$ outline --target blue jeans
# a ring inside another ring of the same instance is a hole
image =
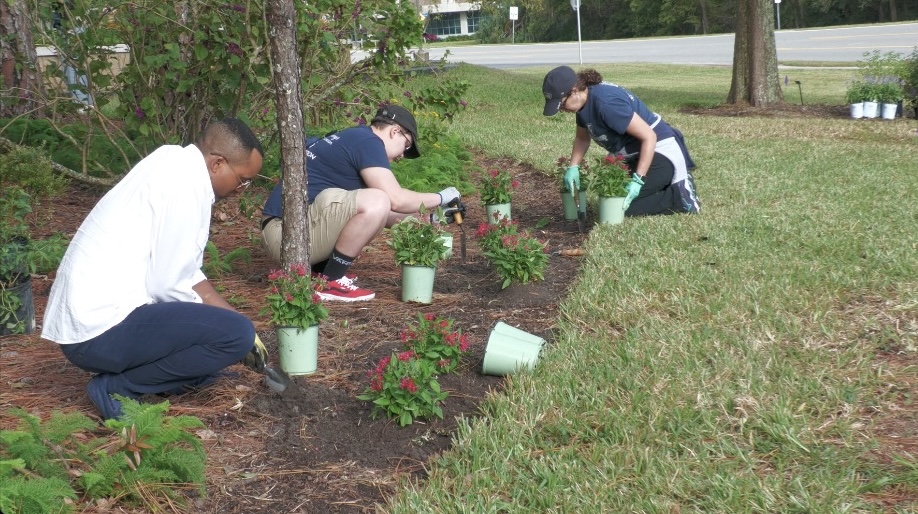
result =
[[[71,363],[87,371],[110,374],[108,394],[120,394],[132,399],[148,394],[180,391],[184,388],[201,384],[209,377],[224,368],[240,361],[253,348],[255,333],[254,326],[248,318],[233,311],[203,304],[186,302],[168,302],[145,305],[137,308],[123,321],[95,338],[80,343],[60,345],[63,353]]]

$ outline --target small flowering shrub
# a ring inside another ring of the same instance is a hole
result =
[[[435,267],[442,258],[446,248],[441,238],[443,231],[439,223],[431,223],[409,216],[392,226],[390,230],[390,239],[388,244],[394,251],[395,260],[397,265],[406,265]]]
[[[627,195],[626,185],[631,181],[631,170],[623,157],[619,155],[608,155],[598,160],[599,161],[595,167],[591,184],[592,189],[598,196],[605,197],[623,197]]]
[[[476,235],[479,240],[479,244],[483,250],[487,250],[499,246],[504,236],[509,235],[519,234],[519,229],[518,222],[503,217],[495,216],[497,223],[493,224],[487,223],[480,223]]]
[[[468,337],[459,330],[452,330],[453,320],[439,317],[430,313],[418,315],[419,321],[417,325],[411,325],[402,331],[401,338],[406,348],[415,352],[415,354],[434,363],[436,370],[443,373],[449,373],[455,370],[458,366],[461,356],[468,351],[469,346]]]
[[[528,231],[520,231],[517,222],[505,219],[501,219],[498,224],[480,224],[476,234],[484,255],[495,269],[502,280],[502,288],[506,288],[514,281],[524,284],[534,280],[544,280],[543,274],[548,262],[548,256],[545,252],[545,244],[530,235]]]
[[[357,396],[358,399],[373,402],[373,418],[381,413],[397,420],[400,426],[406,426],[412,423],[415,419],[435,416],[442,419],[443,415],[440,405],[447,397],[448,393],[442,391],[435,375],[435,362],[419,356],[412,349],[381,359],[375,368],[369,372],[370,385],[364,392]]]
[[[548,262],[548,256],[545,250],[545,244],[530,235],[528,231],[517,234],[506,234],[501,237],[500,243],[484,249],[483,255],[488,259],[502,280],[501,288],[506,288],[513,282],[524,284],[537,280],[544,280],[543,274]]]
[[[480,196],[481,200],[484,205],[492,205],[510,203],[512,190],[518,187],[519,182],[511,177],[510,173],[505,170],[491,170],[484,175],[480,188]]]
[[[313,279],[307,267],[302,264],[294,264],[289,271],[285,270],[272,270],[267,277],[272,284],[271,293],[267,296],[268,306],[274,326],[281,327],[307,328],[317,324],[328,317],[328,310],[314,291],[325,289],[325,282],[320,279]]]

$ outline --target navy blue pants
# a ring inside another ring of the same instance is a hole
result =
[[[186,388],[204,384],[211,375],[243,359],[253,346],[255,334],[254,326],[249,319],[238,313],[222,308],[191,302],[168,302],[141,306],[136,309],[122,322],[96,337],[81,343],[60,345],[63,353],[71,363],[86,371],[109,374],[109,394],[118,394],[131,398],[138,398],[145,394],[180,392]]]
[[[634,199],[625,213],[626,216],[638,216],[664,214],[672,214],[682,212],[682,200],[678,190],[670,186],[676,171],[671,161],[659,153],[655,153],[642,187],[637,198]],[[633,171],[637,167],[637,157],[627,162]]]

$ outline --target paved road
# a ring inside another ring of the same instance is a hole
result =
[[[430,58],[440,59],[448,48],[451,53],[448,60],[452,62],[464,62],[496,68],[509,68],[542,65],[579,64],[582,51],[582,63],[640,62],[717,65],[732,65],[734,38],[732,34],[644,39],[629,39],[564,43],[500,45],[483,45],[429,48]],[[780,61],[807,61],[852,62],[862,59],[865,51],[898,52],[907,55],[918,45],[918,23],[899,23],[813,29],[776,31],[777,54]]]

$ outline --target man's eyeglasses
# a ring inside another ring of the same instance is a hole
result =
[[[407,142],[404,150],[407,151],[411,148],[413,144],[413,140],[409,137],[408,133],[403,129],[399,128],[399,132],[405,137],[406,141]]]
[[[217,153],[211,152],[211,155],[222,157],[226,165],[237,179],[240,184],[235,188],[237,191],[246,189],[252,184],[252,180],[244,180],[236,173],[234,169],[229,163],[225,156]]]

